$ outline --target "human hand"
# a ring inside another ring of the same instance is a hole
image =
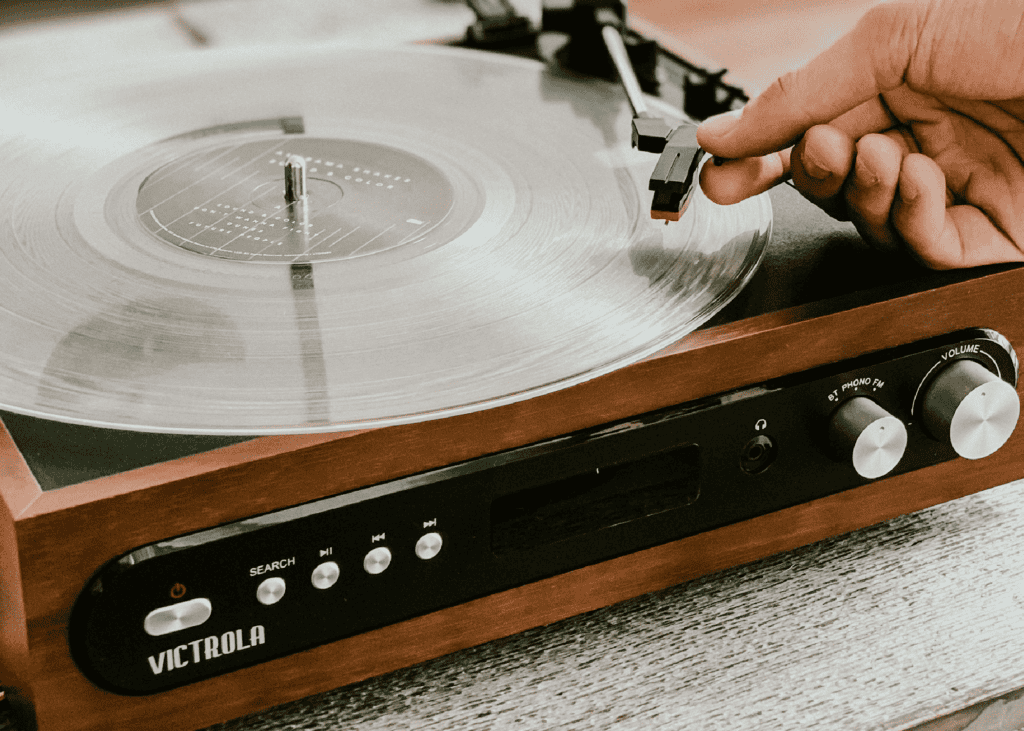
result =
[[[952,268],[1024,260],[1024,3],[999,0],[903,0],[872,7],[849,34],[798,71],[786,74],[742,110],[707,119],[697,130],[697,140],[707,152],[727,160],[721,165],[704,165],[700,183],[710,200],[727,205],[764,191],[789,177],[803,195],[837,218],[851,220],[865,240],[886,250],[905,246],[930,268]]]

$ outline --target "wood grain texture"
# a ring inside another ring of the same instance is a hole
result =
[[[26,678],[31,676],[29,665],[29,644],[24,596],[24,586],[17,534],[17,520],[39,494],[39,488],[27,465],[21,457],[13,441],[0,422],[0,492],[3,498],[0,502],[0,678],[4,678],[6,702],[17,709],[24,718],[33,714],[33,686],[29,683],[8,683],[7,678]]]
[[[121,698],[92,687],[72,664],[65,641],[69,610],[79,590],[102,563],[136,546],[164,538],[729,389],[779,375],[973,325],[993,326],[1017,343],[1024,342],[1024,328],[1012,313],[1020,311],[1024,270],[1012,270],[926,292],[802,320],[786,311],[704,332],[638,364],[574,388],[518,404],[441,421],[325,437],[274,437],[37,495],[8,527],[6,543],[16,547],[22,573],[29,656],[14,648],[15,684],[33,699],[42,731],[96,728],[100,723],[142,724],[153,730],[195,728],[326,690],[558,620],[881,521],[1021,477],[1022,430],[995,456],[972,465],[960,460],[872,484],[773,514],[583,569],[150,698]],[[24,502],[24,485],[13,490],[10,503]]]

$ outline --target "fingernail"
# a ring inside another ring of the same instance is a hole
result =
[[[916,183],[911,182],[907,180],[900,180],[898,186],[899,195],[902,201],[908,203],[914,202],[920,196],[920,190]]]
[[[801,156],[801,162],[806,173],[814,179],[823,180],[827,178],[831,175],[831,171],[821,163],[810,150],[809,145],[804,150]]]
[[[879,178],[873,171],[869,169],[862,157],[857,156],[854,163],[855,169],[855,178],[858,184],[864,187],[873,187],[879,184]]]
[[[705,133],[717,138],[725,135],[737,125],[742,113],[742,109],[739,109],[713,116],[701,123],[698,127]]]

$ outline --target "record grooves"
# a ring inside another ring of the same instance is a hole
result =
[[[683,220],[666,227],[648,219],[651,155],[629,149],[629,108],[614,85],[558,77],[533,62],[445,49],[412,48],[385,52],[352,50],[269,57],[255,64],[212,53],[174,67],[145,67],[49,95],[15,87],[1,148],[11,161],[29,160],[26,186],[3,192],[6,264],[0,276],[0,331],[17,346],[0,365],[0,408],[79,424],[168,433],[231,434],[307,433],[411,422],[493,407],[571,386],[649,355],[703,323],[731,299],[755,271],[769,238],[772,210],[764,197],[723,210],[698,194]],[[290,155],[303,159],[309,194],[300,203],[284,199],[284,172]],[[295,290],[293,264],[304,264],[315,287]],[[60,115],[47,108],[46,98],[62,98]],[[45,115],[69,121],[35,125]]]

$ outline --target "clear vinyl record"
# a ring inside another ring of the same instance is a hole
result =
[[[648,180],[657,156],[630,149],[630,110],[619,87],[605,82],[564,77],[532,62],[473,51],[411,47],[384,51],[336,48],[191,54],[133,69],[5,89],[0,157],[9,173],[0,201],[0,408],[73,423],[170,433],[253,434],[328,431],[416,421],[496,406],[569,386],[641,359],[697,328],[734,297],[755,270],[769,238],[772,209],[764,196],[725,208],[696,193],[680,222],[652,221]],[[284,198],[284,177],[299,157],[305,170],[307,196],[300,203]]]

